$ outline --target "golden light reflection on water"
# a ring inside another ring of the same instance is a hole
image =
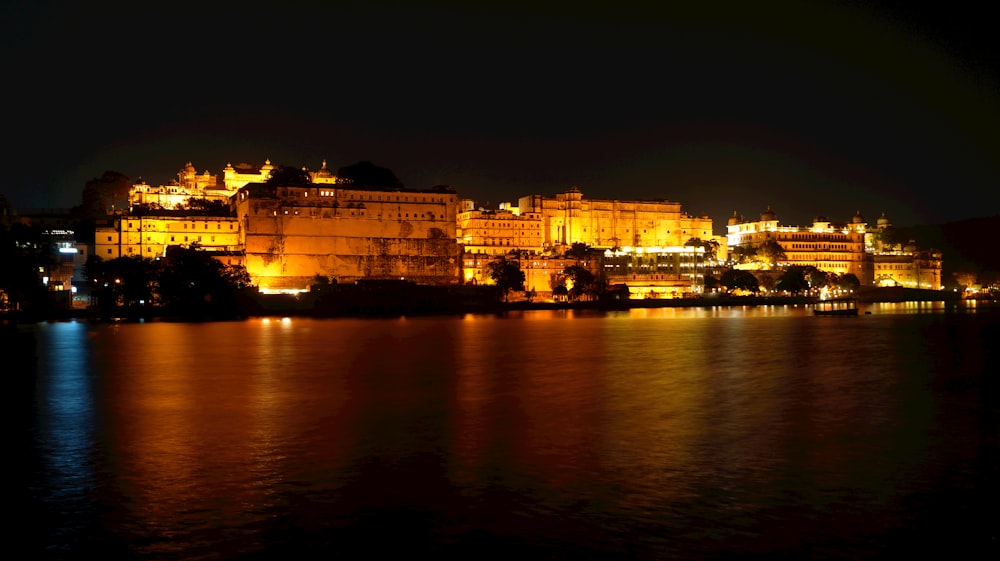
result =
[[[947,417],[925,380],[939,369],[983,369],[982,340],[954,333],[934,320],[912,323],[909,310],[841,320],[812,317],[807,309],[761,307],[748,309],[650,309],[621,312],[527,312],[505,316],[387,320],[279,320],[208,324],[151,324],[96,327],[88,335],[96,378],[93,395],[107,467],[100,477],[112,480],[130,530],[149,551],[172,552],[176,544],[209,544],[225,531],[246,532],[277,517],[319,533],[330,525],[359,523],[359,513],[433,511],[435,517],[500,533],[560,532],[557,520],[587,518],[586,533],[626,531],[630,527],[663,526],[681,540],[694,512],[730,532],[781,539],[758,522],[791,507],[816,530],[834,511],[872,509],[886,529],[903,518],[896,506],[914,485],[912,474],[939,473],[942,467],[925,467],[922,460],[935,455]],[[948,355],[957,346],[969,359]]]

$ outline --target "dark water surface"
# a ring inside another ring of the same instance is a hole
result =
[[[1000,316],[997,312],[923,304],[884,304],[857,318],[812,317],[804,307],[649,309],[624,312],[526,312],[503,316],[359,320],[255,319],[243,322],[118,324],[48,323],[4,327],[3,349],[16,415],[13,488],[28,495],[13,549],[32,559],[363,559],[402,555],[460,559],[688,559],[745,558],[878,559],[920,554],[961,559],[1000,559],[1000,406]]]

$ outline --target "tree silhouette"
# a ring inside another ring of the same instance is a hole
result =
[[[295,186],[310,185],[313,181],[307,170],[290,166],[282,166],[274,167],[265,183],[282,186]]]
[[[520,269],[516,262],[508,261],[505,257],[501,257],[485,265],[489,278],[500,288],[506,303],[509,291],[514,290],[524,290],[525,274]]]
[[[572,280],[572,288],[570,288],[568,294],[571,299],[578,299],[585,295],[593,298],[599,296],[601,291],[596,276],[588,269],[577,265],[573,265],[566,268],[563,273],[567,279]]]
[[[776,240],[769,239],[764,241],[761,245],[756,248],[756,259],[761,262],[767,265],[774,265],[786,259],[786,255],[784,249]]]
[[[718,251],[720,246],[718,241],[714,240],[702,240],[696,237],[692,237],[687,240],[684,245],[686,246],[703,247],[705,251],[705,258],[713,261],[717,259]]]
[[[590,246],[581,242],[575,242],[566,250],[565,255],[568,257],[574,258],[578,260],[584,260],[589,258],[591,250]]]
[[[240,312],[237,295],[250,285],[250,278],[243,266],[228,266],[213,258],[210,253],[196,248],[186,248],[178,246],[172,246],[167,249],[166,262],[159,280],[160,295],[163,305],[171,314],[187,318],[226,318],[239,316]]]
[[[802,267],[793,267],[788,268],[778,279],[775,286],[777,290],[795,294],[803,292],[809,289],[810,285],[806,278],[805,274]]]
[[[744,290],[755,293],[759,291],[759,282],[755,276],[747,271],[734,269],[728,269],[722,274],[719,282],[729,290]]]
[[[337,173],[338,183],[347,183],[367,187],[400,188],[404,186],[390,169],[378,166],[368,161],[363,161],[348,166],[339,168]]]
[[[233,213],[228,203],[222,201],[191,197],[186,200],[180,209],[187,211],[188,214],[207,216],[229,216]],[[291,185],[291,183],[280,183],[283,185]]]
[[[839,276],[836,281],[836,286],[843,290],[857,290],[860,286],[860,282],[856,275],[852,273],[846,273]]]
[[[128,196],[131,186],[131,182],[127,176],[118,172],[109,170],[104,172],[100,178],[94,178],[86,182],[82,195],[82,204],[77,208],[82,215],[93,217],[105,216],[110,213],[116,208],[122,209],[127,208]]]

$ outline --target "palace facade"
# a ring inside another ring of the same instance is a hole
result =
[[[361,279],[404,279],[423,284],[447,285],[459,283],[460,257],[456,236],[457,197],[453,189],[443,187],[426,190],[364,187],[331,183],[287,186],[252,182],[240,188],[233,199],[247,270],[253,281],[263,291],[305,291],[317,275],[345,283]]]
[[[318,171],[307,170],[310,184],[289,186],[267,183],[275,167],[268,159],[261,166],[228,163],[220,174],[199,173],[189,161],[169,184],[153,187],[140,180],[133,187],[129,201],[166,209],[177,208],[192,197],[229,203],[233,216],[117,216],[112,225],[98,229],[94,253],[103,258],[164,255],[169,245],[195,245],[246,267],[254,283],[266,291],[305,291],[317,275],[346,283],[359,279],[405,279],[428,284],[491,281],[483,275],[485,262],[503,255],[517,260],[528,277],[527,287],[544,294],[567,263],[567,250],[581,243],[603,258],[599,267],[611,284],[628,284],[634,297],[664,297],[699,291],[707,265],[726,260],[731,250],[745,253],[772,240],[780,244],[785,256],[780,265],[812,266],[825,272],[855,275],[862,284],[940,287],[940,253],[880,245],[878,232],[890,225],[883,215],[871,229],[860,212],[843,224],[819,216],[807,227],[782,226],[770,207],[755,221],[735,215],[727,221],[727,236],[714,236],[711,217],[684,213],[680,203],[664,199],[642,200],[587,199],[577,187],[552,196],[534,195],[519,198],[517,206],[505,203],[495,210],[477,208],[472,200],[459,201],[453,189],[410,190],[399,188],[375,188],[339,182],[324,160]],[[768,268],[771,264],[742,262],[741,268]]]
[[[131,187],[129,200],[131,205],[142,204],[169,210],[182,207],[190,197],[222,202],[228,202],[238,189],[250,183],[267,181],[275,167],[268,158],[263,165],[258,166],[245,163],[233,164],[228,162],[221,175],[210,174],[208,170],[199,174],[190,161],[177,173],[177,178],[166,185],[152,186],[140,179]],[[327,163],[324,159],[319,170],[314,171],[306,170],[315,184],[336,184],[337,177],[327,168]]]
[[[877,221],[875,229],[870,227],[859,210],[848,222],[836,223],[823,216],[815,218],[811,226],[780,226],[777,215],[769,206],[758,220],[748,220],[734,213],[727,223],[727,240],[729,251],[738,254],[751,254],[770,241],[778,242],[786,257],[779,263],[769,263],[763,260],[740,263],[735,266],[742,269],[770,269],[775,266],[811,266],[821,271],[841,275],[850,273],[856,276],[862,286],[880,285],[885,286],[899,285],[914,288],[941,288],[941,253],[932,251],[918,251],[913,247],[884,247],[878,234],[892,225],[883,213]]]
[[[597,249],[613,249],[627,247],[658,247],[683,246],[691,237],[708,241],[713,238],[712,221],[707,215],[692,216],[681,210],[681,203],[664,200],[631,200],[586,199],[578,188],[571,188],[567,192],[551,196],[533,195],[520,198],[518,205],[519,213],[538,216],[541,221],[543,249],[582,243]]]
[[[185,216],[114,216],[110,225],[96,227],[95,233],[94,255],[106,260],[122,257],[133,257],[154,258],[165,256],[168,246],[196,247],[212,252],[217,256],[225,255],[224,264],[242,265],[242,246],[239,220],[233,217]]]
[[[699,290],[705,258],[705,249],[687,245],[692,239],[715,243],[717,257],[725,255],[725,237],[713,235],[711,217],[693,216],[682,211],[680,203],[664,200],[620,200],[586,199],[578,188],[572,188],[554,196],[533,195],[520,198],[517,207],[505,203],[497,210],[476,209],[473,201],[463,200],[458,225],[459,240],[465,253],[463,275],[466,282],[483,280],[483,265],[488,262],[478,255],[496,256],[514,253],[527,277],[526,286],[542,295],[548,290],[555,269],[562,272],[565,252],[575,244],[583,244],[599,252],[608,264],[604,266],[606,277],[611,284],[628,284],[633,297],[658,297]]]

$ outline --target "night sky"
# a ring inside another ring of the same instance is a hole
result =
[[[992,21],[975,2],[950,2],[928,11],[864,2],[698,2],[696,7],[622,2],[309,2],[115,2],[4,1],[0,6],[6,107],[4,155],[8,169],[0,181],[0,190],[17,209],[78,205],[84,182],[111,169],[156,185],[170,180],[188,160],[201,172],[220,173],[227,162],[318,167],[325,158],[332,169],[366,160],[393,170],[407,187],[417,189],[446,184],[488,208],[530,194],[553,195],[575,186],[590,198],[659,198],[680,202],[686,212],[711,215],[720,234],[733,211],[754,217],[771,204],[783,224],[806,225],[818,214],[846,222],[859,209],[871,223],[884,211],[897,226],[945,222],[1000,213],[1000,75]]]

